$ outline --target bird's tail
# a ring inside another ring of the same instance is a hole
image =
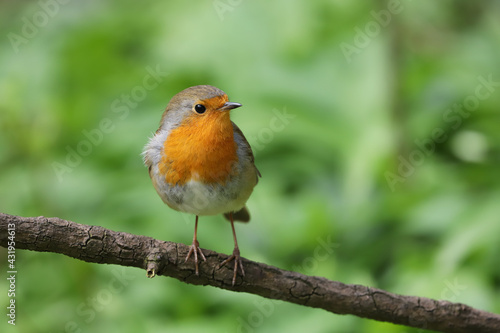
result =
[[[243,208],[238,211],[234,212],[229,212],[223,214],[226,219],[230,221],[230,214],[232,213],[233,219],[235,221],[245,222],[249,222],[250,218],[250,215],[248,210],[246,206],[243,207]]]

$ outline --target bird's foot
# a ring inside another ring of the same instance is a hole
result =
[[[192,254],[194,254],[195,268],[195,275],[199,275],[198,255],[198,252],[204,261],[206,261],[206,259],[204,255],[199,246],[199,242],[197,240],[193,240],[193,242],[189,247],[189,251],[185,259],[185,263],[189,259]]]
[[[232,262],[230,261],[234,260],[234,268],[233,273],[232,286],[236,285],[235,284],[238,268],[239,265],[241,272],[242,276],[246,276],[243,268],[242,261],[240,256],[240,252],[238,247],[234,247],[233,254],[225,260],[219,264],[218,269],[227,263]]]

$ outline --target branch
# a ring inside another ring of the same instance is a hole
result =
[[[209,285],[233,291],[250,293],[264,297],[322,309],[338,314],[351,314],[361,317],[419,328],[447,332],[500,332],[500,315],[478,310],[463,304],[420,297],[399,295],[382,290],[365,286],[345,284],[319,277],[305,275],[243,259],[246,274],[244,278],[238,276],[236,286],[231,286],[232,270],[228,267],[216,268],[226,255],[203,249],[207,260],[200,265],[200,276],[195,276],[193,262],[183,263],[189,247],[183,244],[161,241],[148,237],[113,231],[97,226],[84,225],[58,218],[34,217],[25,218],[0,213],[0,246],[7,247],[10,240],[8,230],[15,229],[15,248],[35,251],[60,253],[84,261],[105,264],[112,264],[135,267],[145,269],[149,278],[158,275],[170,276],[186,283],[198,285]]]

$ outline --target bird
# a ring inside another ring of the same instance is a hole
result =
[[[243,106],[239,103],[230,102],[226,93],[220,89],[210,85],[197,85],[182,90],[171,98],[161,118],[159,128],[144,147],[142,155],[154,187],[164,203],[174,210],[195,215],[195,223],[193,240],[184,262],[188,261],[190,257],[194,256],[195,274],[199,276],[199,265],[198,254],[206,262],[206,258],[200,247],[197,236],[199,216],[215,215],[222,214],[230,222],[234,243],[232,255],[220,263],[217,269],[234,260],[232,283],[234,287],[239,267],[242,276],[245,276],[234,225],[235,221],[247,222],[251,219],[246,203],[258,182],[261,175],[254,162],[254,157],[251,147],[242,132],[236,124],[230,120],[230,111]]]

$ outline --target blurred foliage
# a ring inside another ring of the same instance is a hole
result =
[[[194,84],[210,84],[225,90],[232,100],[245,105],[231,115],[253,145],[257,164],[263,176],[248,203],[252,216],[252,223],[236,225],[243,256],[272,265],[340,281],[383,288],[393,292],[461,302],[492,312],[500,313],[500,113],[500,7],[498,1],[256,1],[194,1],[190,2],[72,1],[43,0],[1,2],[0,21],[0,211],[25,216],[56,216],[87,224],[183,243],[191,242],[194,217],[169,210],[155,193],[139,155],[145,142],[156,129],[164,107],[175,93]],[[2,319],[1,332],[285,332],[418,332],[405,327],[371,321],[210,288],[190,286],[168,278],[146,279],[144,271],[84,263],[60,255],[17,251],[17,326],[11,327]],[[230,226],[220,217],[202,217],[199,233],[200,246],[229,254],[232,248]],[[157,71],[157,87],[148,90],[144,82],[152,72]],[[5,310],[7,281],[0,278],[0,301]],[[119,290],[111,289],[117,275],[127,277]],[[494,81],[486,87],[480,80]],[[6,259],[0,265],[5,273]]]

